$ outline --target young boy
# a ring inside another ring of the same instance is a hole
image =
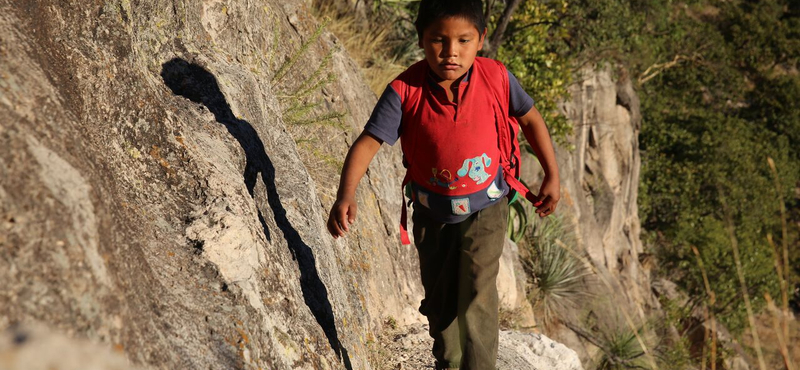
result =
[[[420,261],[421,278],[426,293],[419,310],[429,321],[437,369],[495,369],[498,344],[498,296],[496,281],[507,225],[509,192],[516,189],[533,202],[541,218],[554,212],[560,197],[559,175],[549,134],[541,116],[515,78],[499,62],[475,56],[484,43],[486,27],[481,0],[422,0],[415,25],[425,58],[401,74],[385,90],[363,132],[350,149],[345,161],[336,201],[331,210],[327,228],[335,238],[345,235],[356,216],[355,191],[371,160],[384,141],[392,145],[400,138],[408,171],[404,183],[410,184],[413,205],[413,234]],[[514,116],[544,169],[545,176],[538,195],[533,195],[515,179],[513,151],[517,149],[514,125]],[[404,221],[400,233],[405,235]]]

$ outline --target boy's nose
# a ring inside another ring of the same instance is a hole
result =
[[[443,43],[443,48],[441,53],[443,57],[450,57],[457,56],[457,42],[452,42],[448,43]]]

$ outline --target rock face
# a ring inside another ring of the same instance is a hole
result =
[[[609,269],[626,272],[636,264],[630,261],[638,259],[638,254],[642,252],[637,204],[638,184],[640,161],[638,146],[638,135],[641,122],[638,98],[633,91],[630,81],[615,82],[608,71],[595,72],[585,69],[579,75],[581,80],[570,88],[572,99],[564,104],[563,109],[573,123],[575,134],[570,140],[575,149],[567,156],[560,147],[559,165],[564,178],[564,202],[575,214],[581,242],[594,262]]]
[[[53,369],[68,370],[135,370],[139,368],[130,364],[126,358],[119,352],[85,340],[77,341],[62,334],[54,333],[41,326],[31,325],[23,326],[16,325],[3,332],[0,336],[0,368],[7,370],[49,370]]]
[[[574,231],[578,251],[586,251],[587,261],[591,263],[595,279],[594,298],[577,308],[580,313],[625,312],[636,323],[643,326],[651,309],[658,309],[659,305],[650,290],[650,264],[641,244],[637,203],[640,162],[638,137],[641,121],[638,98],[633,90],[631,82],[624,76],[614,79],[609,70],[595,70],[587,68],[580,71],[574,84],[570,87],[571,99],[562,104],[561,109],[574,126],[574,134],[568,138],[565,145],[556,145],[556,151],[562,186],[562,197],[557,214],[569,221]],[[590,360],[596,348],[581,340],[572,331],[561,327],[554,336],[576,350],[584,361]],[[530,184],[539,184],[543,175],[533,156],[523,159],[523,178]]]
[[[497,369],[502,370],[583,370],[579,357],[574,351],[542,334],[524,333],[502,330],[499,334],[499,341]],[[411,370],[428,369],[433,369],[434,359],[430,351],[433,341],[428,334],[428,326],[424,324],[413,324],[397,330],[388,330],[380,337],[378,344],[381,350],[375,351],[377,358],[372,359],[380,369],[407,369]]]
[[[609,70],[594,71],[585,69],[579,73],[579,81],[570,88],[572,99],[564,104],[562,108],[574,125],[575,135],[569,139],[575,150],[567,153],[559,147],[558,156],[564,187],[564,204],[573,218],[579,244],[585,249],[595,266],[615,280],[612,290],[623,295],[619,302],[626,302],[644,319],[644,309],[658,306],[650,292],[649,269],[643,269],[641,262],[643,249],[640,237],[640,225],[637,202],[641,160],[639,152],[638,137],[641,124],[641,117],[638,98],[629,79],[623,76],[614,81]]]
[[[498,369],[536,369],[559,370],[583,370],[580,360],[575,351],[541,334],[528,334],[510,331],[501,331],[500,336],[500,345],[498,359]]]
[[[655,262],[644,252],[640,236],[641,230],[637,203],[641,162],[638,141],[641,124],[640,103],[628,77],[621,76],[614,80],[609,70],[594,73],[584,71],[584,80],[572,88],[573,99],[563,107],[576,124],[576,134],[573,139],[576,147],[575,154],[564,162],[564,168],[568,168],[572,179],[570,187],[580,238],[592,260],[610,274],[615,282],[611,290],[621,293],[619,301],[629,304],[633,316],[637,316],[640,322],[646,321],[645,317],[650,310],[660,310],[660,305],[651,291],[651,272]]]
[[[562,185],[561,214],[570,219],[575,228],[578,243],[586,252],[594,265],[615,277],[625,279],[632,287],[648,281],[647,286],[640,286],[634,294],[646,294],[649,298],[649,271],[641,268],[642,248],[637,204],[640,164],[638,137],[641,121],[638,97],[634,91],[631,82],[624,76],[615,81],[608,70],[598,71],[586,68],[577,75],[577,82],[570,87],[571,100],[562,103],[561,110],[574,125],[574,134],[568,138],[566,145],[557,145],[556,150]],[[530,157],[523,169],[523,177],[535,184],[540,182],[542,174],[534,157]],[[648,298],[632,298],[631,302],[646,303]]]
[[[401,162],[397,148],[380,150],[358,192],[359,218],[348,238],[333,240],[325,232],[326,213],[335,198],[339,168],[345,152],[368,117],[376,99],[337,39],[315,22],[305,2],[265,0],[121,0],[70,2],[0,0],[0,116],[0,232],[0,330],[19,322],[40,322],[69,337],[88,339],[120,350],[134,364],[146,368],[370,369],[367,352],[386,319],[411,328],[423,319],[416,311],[421,295],[415,249],[400,245],[397,230],[400,207]],[[641,249],[635,216],[636,134],[624,131],[637,123],[634,100],[602,73],[583,85],[568,113],[589,117],[578,125],[577,152],[558,151],[566,193],[592,258],[615,272],[631,270]],[[523,280],[512,252],[504,257],[503,305],[510,311],[524,306]],[[529,338],[513,343],[513,334],[503,348],[519,356],[521,342],[535,355],[554,359]],[[601,119],[609,103],[617,113],[629,112],[630,120],[583,130]],[[622,178],[613,174],[622,167],[633,169]],[[616,155],[618,162],[608,163],[603,158]]]
[[[324,159],[342,156],[375,100],[354,65],[329,33],[322,32],[302,2],[252,1],[102,1],[66,2],[52,1],[0,2],[0,154],[0,281],[0,329],[14,322],[40,321],[72,337],[83,337],[120,347],[133,363],[161,368],[268,368],[273,369],[368,368],[365,343],[377,324],[389,315],[401,322],[419,320],[415,308],[421,293],[416,278],[416,251],[399,245],[396,229],[400,206],[396,151],[382,152],[358,193],[361,211],[354,235],[338,242],[326,235],[324,222],[338,168]],[[346,116],[325,120],[317,115],[324,111],[348,112]]]

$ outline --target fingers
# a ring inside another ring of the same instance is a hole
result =
[[[339,224],[336,220],[334,210],[332,210],[328,220],[327,225],[328,230],[333,237],[337,238],[344,235],[344,232],[339,228]]]
[[[341,207],[336,210],[336,221],[338,224],[339,228],[344,230],[345,232],[349,231],[349,225],[350,223],[347,218],[348,208],[346,207]],[[344,236],[344,233],[342,233],[341,236]]]
[[[331,210],[327,224],[327,229],[334,238],[342,237],[346,235],[346,233],[350,231],[348,227],[354,223],[356,218],[357,208],[355,204],[346,205],[334,204]]]
[[[354,223],[356,219],[357,207],[356,205],[351,205],[348,210],[348,220],[349,224],[353,224]]]
[[[536,212],[540,217],[544,217],[548,216],[554,212],[556,208],[558,201],[551,197],[549,195],[543,199],[539,201],[539,205],[533,204],[537,207]]]
[[[537,201],[533,202],[534,207],[539,207],[541,206],[543,202],[541,197],[538,195],[536,196],[536,200]]]

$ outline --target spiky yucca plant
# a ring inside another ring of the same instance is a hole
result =
[[[636,334],[630,328],[618,328],[615,330],[611,330],[602,333],[599,337],[602,353],[597,366],[597,370],[645,369],[649,369],[644,357],[645,352],[637,339]]]
[[[588,294],[585,288],[584,278],[590,273],[572,251],[566,249],[570,245],[574,245],[574,238],[564,227],[562,218],[552,216],[545,219],[532,218],[532,242],[526,245],[530,254],[525,263],[534,279],[532,294],[534,305],[542,311],[545,325],[551,322],[556,318],[558,312],[574,307],[578,300]]]

